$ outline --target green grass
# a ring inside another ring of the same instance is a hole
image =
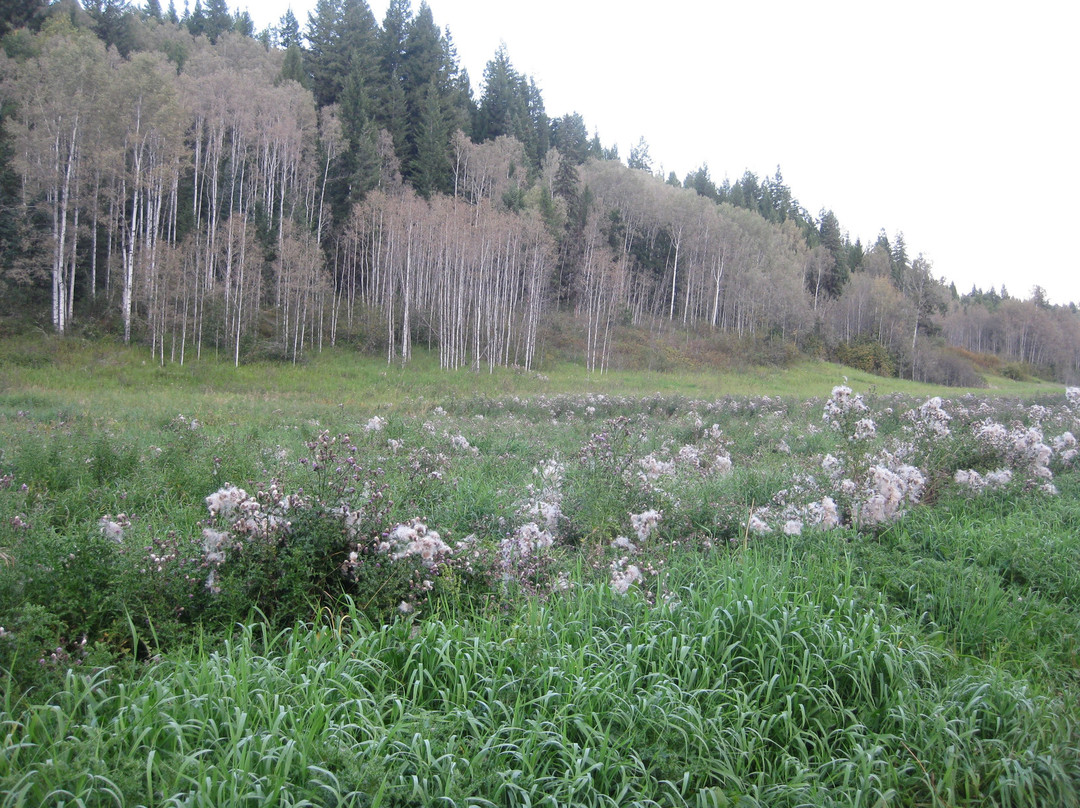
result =
[[[0,345],[0,734],[0,806],[451,806],[1014,806],[1080,806],[1080,476],[1055,464],[1056,498],[1020,479],[1005,491],[970,497],[950,483],[953,470],[991,462],[960,439],[931,442],[917,461],[934,472],[932,501],[877,529],[750,534],[748,514],[820,497],[826,452],[857,464],[907,436],[903,412],[929,395],[966,396],[811,362],[780,371],[588,374],[566,365],[534,373],[441,373],[425,355],[405,368],[329,351],[302,366],[201,363],[160,368],[136,349],[47,340]],[[202,530],[228,527],[209,518],[204,498],[227,482],[317,497],[324,507],[293,512],[287,541],[240,540],[218,571],[221,593],[208,590]],[[339,573],[348,549],[335,508],[342,501],[363,511],[361,541],[378,542],[396,525],[420,517],[452,545],[471,536],[476,559],[434,572],[418,564],[399,570],[376,552],[351,589]],[[1047,440],[1076,425],[1056,385],[1010,383],[976,394],[1005,424],[1044,418]],[[544,497],[562,497],[555,542],[525,574],[500,565],[499,542],[532,517],[526,505]],[[845,376],[870,400],[881,437],[866,447],[821,426],[821,401]],[[610,585],[615,535],[633,536],[630,513],[663,510],[657,532],[622,563],[641,565],[643,577],[621,596]],[[649,482],[642,477],[642,457],[672,460],[683,446],[698,447],[705,460]],[[101,534],[99,519],[124,513],[131,521],[119,543]],[[396,608],[425,578],[433,585],[408,616]],[[322,469],[300,461],[343,433]],[[733,459],[730,474],[709,471],[721,449]],[[1031,414],[1020,399],[1043,401],[1051,415]],[[387,419],[382,431],[364,430],[374,414]],[[552,460],[560,466],[554,483],[541,472]]]
[[[949,657],[884,602],[866,602],[851,585],[822,593],[800,560],[750,555],[709,557],[679,569],[675,598],[656,607],[594,587],[505,615],[433,618],[412,632],[406,622],[374,630],[355,616],[271,635],[250,625],[215,650],[195,647],[137,672],[109,669],[87,675],[69,674],[47,705],[19,705],[6,718],[9,745],[0,770],[4,806],[58,804],[63,797],[89,805],[181,804],[372,805],[488,804],[503,805],[714,805],[1038,804],[1075,805],[1079,767],[1060,704],[987,665],[973,666]]]
[[[987,391],[956,389],[944,391],[931,385],[880,377],[831,363],[804,361],[787,368],[754,369],[742,371],[700,369],[660,373],[633,371],[591,374],[578,364],[562,363],[535,373],[498,368],[495,373],[439,370],[436,357],[419,350],[405,368],[347,350],[326,350],[300,365],[260,362],[234,368],[229,362],[209,357],[183,365],[154,363],[145,349],[100,343],[90,344],[54,338],[10,341],[0,353],[1,407],[42,409],[49,414],[72,410],[110,412],[135,407],[138,413],[209,408],[225,417],[242,416],[249,410],[325,412],[335,407],[422,413],[441,402],[444,406],[481,397],[497,398],[559,394],[654,395],[710,399],[726,396],[780,396],[800,400],[828,395],[833,386],[846,382],[858,392],[901,393],[915,396],[981,394]],[[1027,397],[1062,392],[1060,385],[989,378],[991,394]]]

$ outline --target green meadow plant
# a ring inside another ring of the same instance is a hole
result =
[[[1025,400],[871,391],[852,373],[864,406],[827,416],[845,395],[805,373],[806,400],[776,397],[773,380],[746,374],[755,396],[704,395],[675,376],[589,379],[523,373],[433,375],[420,364],[403,370],[315,357],[303,374],[275,365],[235,369],[142,367],[119,352],[98,358],[123,370],[123,382],[85,383],[68,353],[2,370],[17,385],[0,392],[0,805],[280,805],[1067,806],[1079,804],[1080,521],[1075,439],[1080,391]]]

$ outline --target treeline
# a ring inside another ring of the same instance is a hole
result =
[[[1050,307],[1037,289],[1029,301],[977,289],[962,297],[937,279],[924,256],[909,257],[902,235],[852,243],[831,210],[812,216],[800,206],[780,174],[714,183],[705,165],[683,178],[655,176],[644,137],[623,162],[576,113],[549,118],[536,82],[517,73],[504,47],[487,63],[478,100],[448,32],[437,27],[428,6],[393,0],[380,25],[364,0],[320,0],[303,28],[289,12],[272,28],[257,34],[247,13],[232,14],[223,0],[200,1],[182,16],[154,0],[137,9],[122,1],[26,3],[3,21],[0,239],[2,292],[9,314],[49,316],[52,329],[65,333],[74,323],[105,322],[128,340],[144,340],[160,360],[182,362],[209,349],[232,357],[277,356],[292,358],[340,341],[384,348],[388,358],[407,361],[416,342],[436,348],[445,367],[534,366],[545,312],[563,311],[579,325],[585,363],[599,372],[613,365],[620,328],[728,333],[755,341],[779,341],[879,372],[950,383],[975,384],[974,354],[989,353],[1072,380],[1080,366],[1080,323],[1074,307]]]

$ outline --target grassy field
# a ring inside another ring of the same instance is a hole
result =
[[[1074,470],[1080,401],[1060,386],[992,379],[990,390],[942,391],[817,362],[761,371],[589,374],[567,365],[536,372],[442,373],[427,356],[402,369],[343,352],[327,352],[301,366],[198,363],[160,368],[142,350],[44,339],[0,343],[0,666],[3,670],[0,806],[531,806],[1080,806],[1080,475]]]

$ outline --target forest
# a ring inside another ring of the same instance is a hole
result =
[[[540,367],[545,332],[570,331],[566,356],[598,373],[623,366],[620,346],[628,333],[726,340],[752,356],[815,355],[883,375],[954,385],[979,386],[982,371],[1074,382],[1080,370],[1080,322],[1075,305],[1051,306],[1038,286],[1024,300],[1000,289],[960,291],[937,277],[929,259],[909,248],[901,232],[854,243],[831,210],[805,211],[780,172],[714,181],[705,164],[682,179],[656,171],[644,136],[624,159],[576,111],[548,114],[537,81],[518,72],[504,46],[491,57],[477,86],[461,66],[449,28],[440,27],[427,4],[393,0],[380,23],[364,0],[321,0],[303,23],[290,12],[261,33],[246,12],[232,12],[224,0],[199,0],[179,14],[173,2],[1,0],[0,21],[0,328],[112,336],[148,346],[159,363],[185,363],[211,353],[236,363],[267,358],[297,362],[329,345],[353,346],[404,364],[418,345],[437,353],[443,368]]]

